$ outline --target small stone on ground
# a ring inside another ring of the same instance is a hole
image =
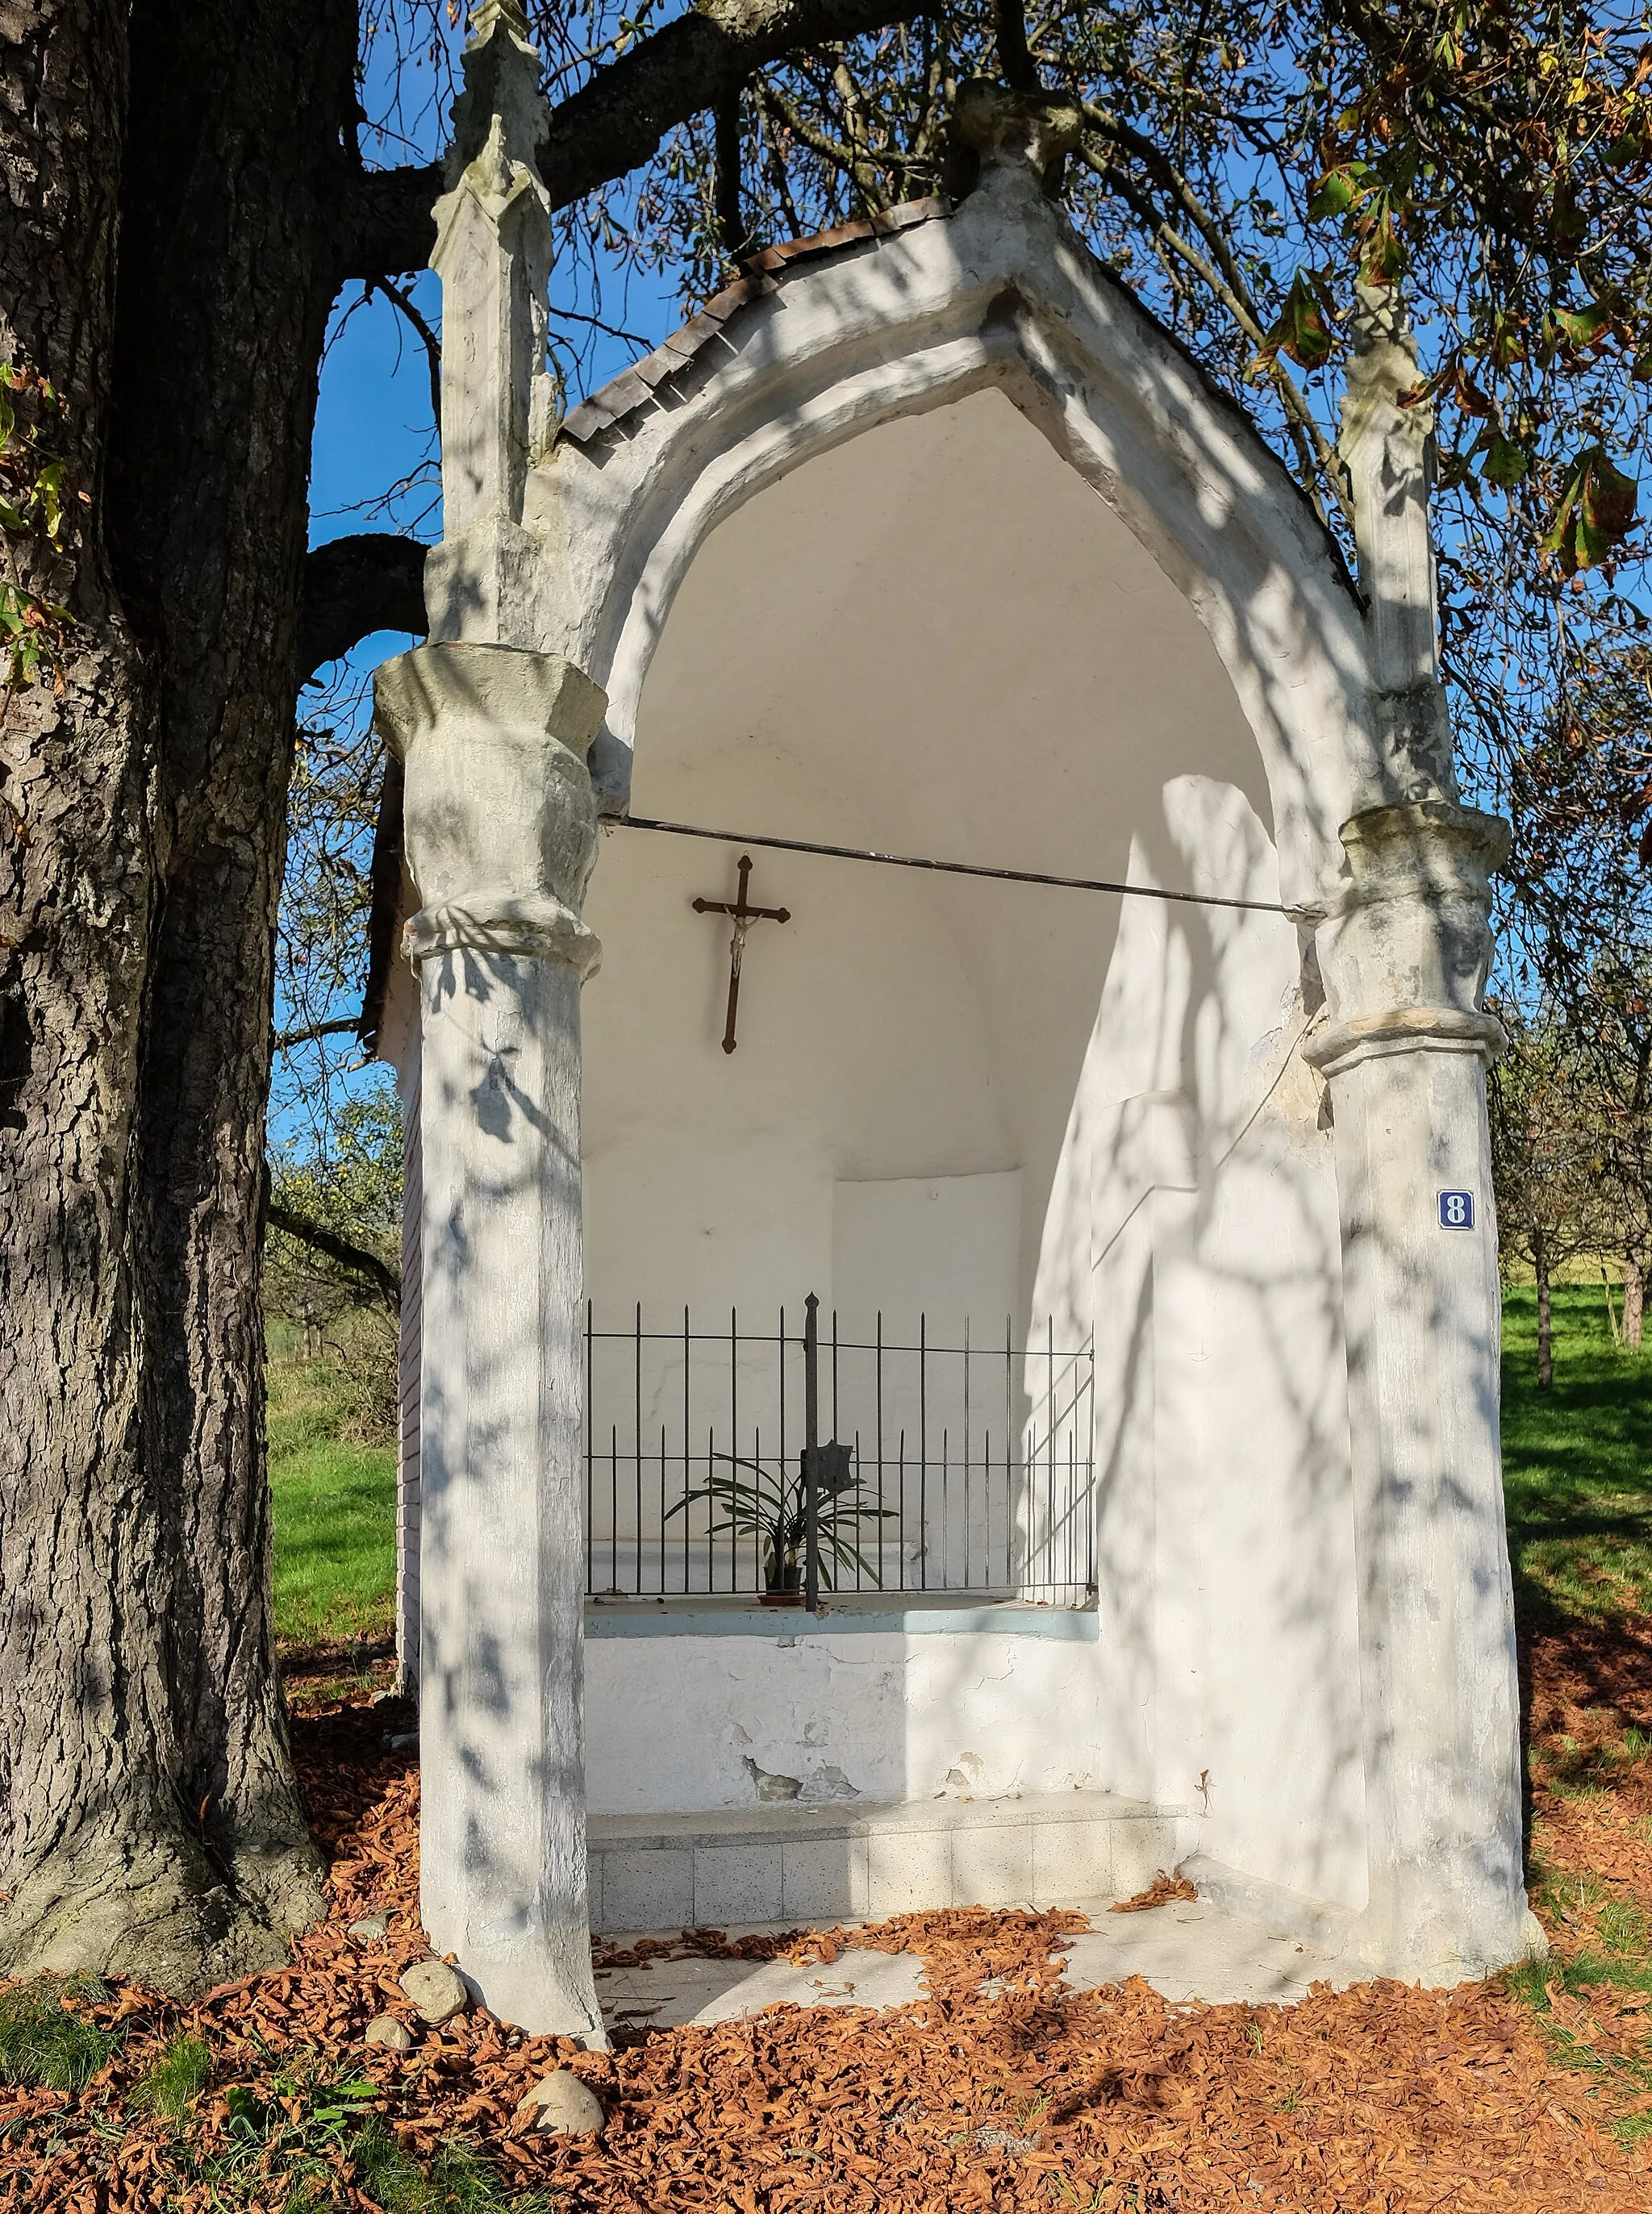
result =
[[[454,1968],[440,1960],[431,1958],[414,1963],[401,1978],[401,1988],[426,2023],[438,2026],[465,2009],[468,1998],[467,1985]]]
[[[405,2025],[394,2016],[381,2014],[370,2021],[364,2034],[364,2042],[370,2046],[380,2046],[395,2052],[404,2053],[411,2050],[414,2041],[411,2034]]]
[[[601,2101],[581,2079],[567,2069],[553,2071],[535,2084],[518,2104],[517,2113],[534,2111],[535,2130],[559,2134],[580,2135],[601,2131],[606,2119]]]
[[[388,1917],[381,1913],[373,1913],[350,1923],[347,1935],[354,1941],[363,1943],[376,1942],[383,1939],[388,1932]]]

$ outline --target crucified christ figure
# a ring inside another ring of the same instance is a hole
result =
[[[737,1048],[736,1027],[739,988],[745,941],[751,926],[757,920],[772,920],[783,924],[790,919],[787,908],[767,908],[750,905],[748,899],[749,883],[753,864],[750,855],[742,855],[738,864],[738,885],[736,902],[713,902],[698,896],[691,902],[695,912],[730,915],[734,924],[730,948],[730,974],[723,1051],[731,1055]]]

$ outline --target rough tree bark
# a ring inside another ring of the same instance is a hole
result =
[[[356,8],[348,0],[0,0],[0,125],[8,176],[0,211],[0,349],[61,387],[70,517],[61,555],[36,546],[40,590],[75,615],[61,685],[18,692],[0,731],[0,1965],[113,1969],[176,1988],[272,1959],[318,1905],[317,1868],[294,1783],[272,1644],[259,1269],[275,927],[295,699],[305,655],[364,634],[305,599],[305,492],[325,320],[342,281],[421,266],[430,248],[433,171],[366,177],[356,155]],[[563,203],[645,159],[664,132],[779,53],[913,12],[850,0],[713,0],[610,68],[552,117],[548,171]],[[407,603],[407,557],[363,557],[352,590],[365,629]]]
[[[0,209],[0,348],[15,374],[46,376],[62,397],[56,411],[24,384],[18,414],[64,462],[62,545],[11,538],[15,580],[70,615],[56,680],[11,685],[0,728],[0,1949],[13,1966],[115,1966],[175,1981],[247,1956],[231,1872],[214,1847],[210,1799],[224,1770],[202,1744],[190,1667],[169,1649],[173,1626],[193,1612],[190,1562],[178,1541],[179,1485],[144,1439],[145,1384],[157,1323],[138,1265],[143,1190],[136,1164],[144,1007],[168,828],[156,804],[156,688],[110,578],[105,491],[120,178],[128,83],[127,11],[119,0],[11,0],[0,42],[0,114],[7,185]],[[256,1642],[264,1628],[254,1593],[241,1600],[231,1635]],[[245,1532],[230,1528],[217,1549],[245,1550]],[[285,1770],[272,1701],[261,1711]]]

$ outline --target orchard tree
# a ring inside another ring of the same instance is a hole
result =
[[[1551,1009],[1529,1020],[1513,1006],[1499,1007],[1508,1037],[1508,1050],[1492,1071],[1489,1088],[1492,1159],[1502,1257],[1525,1263],[1533,1269],[1537,1306],[1536,1381],[1544,1389],[1553,1383],[1552,1287],[1556,1270],[1580,1253],[1600,1251],[1603,1237],[1610,1237],[1602,1189],[1602,1132],[1588,1058],[1575,1030]]]
[[[403,280],[427,260],[439,174],[416,111],[423,84],[440,106],[461,26],[431,0],[12,0],[0,76],[6,181],[0,245],[5,629],[11,640],[0,759],[0,1960],[119,1968],[179,1984],[271,1957],[316,1905],[317,1867],[293,1785],[271,1646],[259,1278],[276,933],[300,681],[377,628],[420,629],[419,550],[386,532],[306,553],[306,486],[320,359],[334,303],[370,284],[421,319]],[[1336,380],[1354,282],[1404,284],[1417,324],[1441,451],[1445,651],[1477,791],[1516,805],[1523,944],[1540,970],[1578,903],[1543,903],[1557,867],[1612,897],[1652,804],[1652,771],[1585,713],[1592,684],[1637,648],[1633,474],[1644,444],[1652,119],[1638,16],[1609,1],[1447,0],[1395,9],[1367,0],[1093,0],[1025,16],[1013,1],[932,9],[866,0],[644,0],[627,14],[604,3],[535,21],[548,74],[541,168],[557,212],[563,275],[603,260],[669,272],[688,294],[720,282],[751,246],[971,180],[949,156],[947,120],[958,83],[983,70],[1080,99],[1087,129],[1062,191],[1094,249],[1257,416],[1335,531],[1348,523],[1331,441]],[[1584,785],[1612,802],[1580,832],[1566,808]],[[578,327],[565,312],[552,325],[565,359]]]

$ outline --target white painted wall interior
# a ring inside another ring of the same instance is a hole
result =
[[[1102,1582],[1099,1644],[1050,1646],[997,1716],[999,1789],[1061,1765],[1103,1786],[1202,1812],[1208,1853],[1319,1898],[1359,1903],[1357,1684],[1334,1174],[1316,1084],[1294,1050],[1314,1000],[1287,921],[757,853],[752,896],[793,918],[756,927],[747,954],[737,1054],[720,1053],[727,930],[689,901],[731,896],[737,851],[618,829],[605,839],[586,908],[605,958],[585,994],[585,1266],[599,1317],[796,1310],[805,1290],[864,1303],[892,1242],[866,1190],[884,1179],[902,1220],[915,1185],[1019,1177],[1019,1245],[1009,1288],[1019,1323],[1098,1332]],[[1194,614],[1123,525],[996,391],[882,425],[764,491],[714,531],[683,584],[642,696],[632,807],[644,816],[1270,900],[1279,896],[1263,767],[1224,672]],[[830,1716],[808,1716],[749,1653],[731,1672],[717,1638],[594,1643],[588,1729],[594,1807],[719,1806],[765,1693],[805,1746]],[[984,1237],[966,1263],[950,1238],[903,1251],[896,1298],[1000,1313],[1006,1292],[1001,1238]],[[969,1726],[932,1668],[903,1704],[925,1774]],[[1052,1753],[1049,1665],[1094,1746]]]

